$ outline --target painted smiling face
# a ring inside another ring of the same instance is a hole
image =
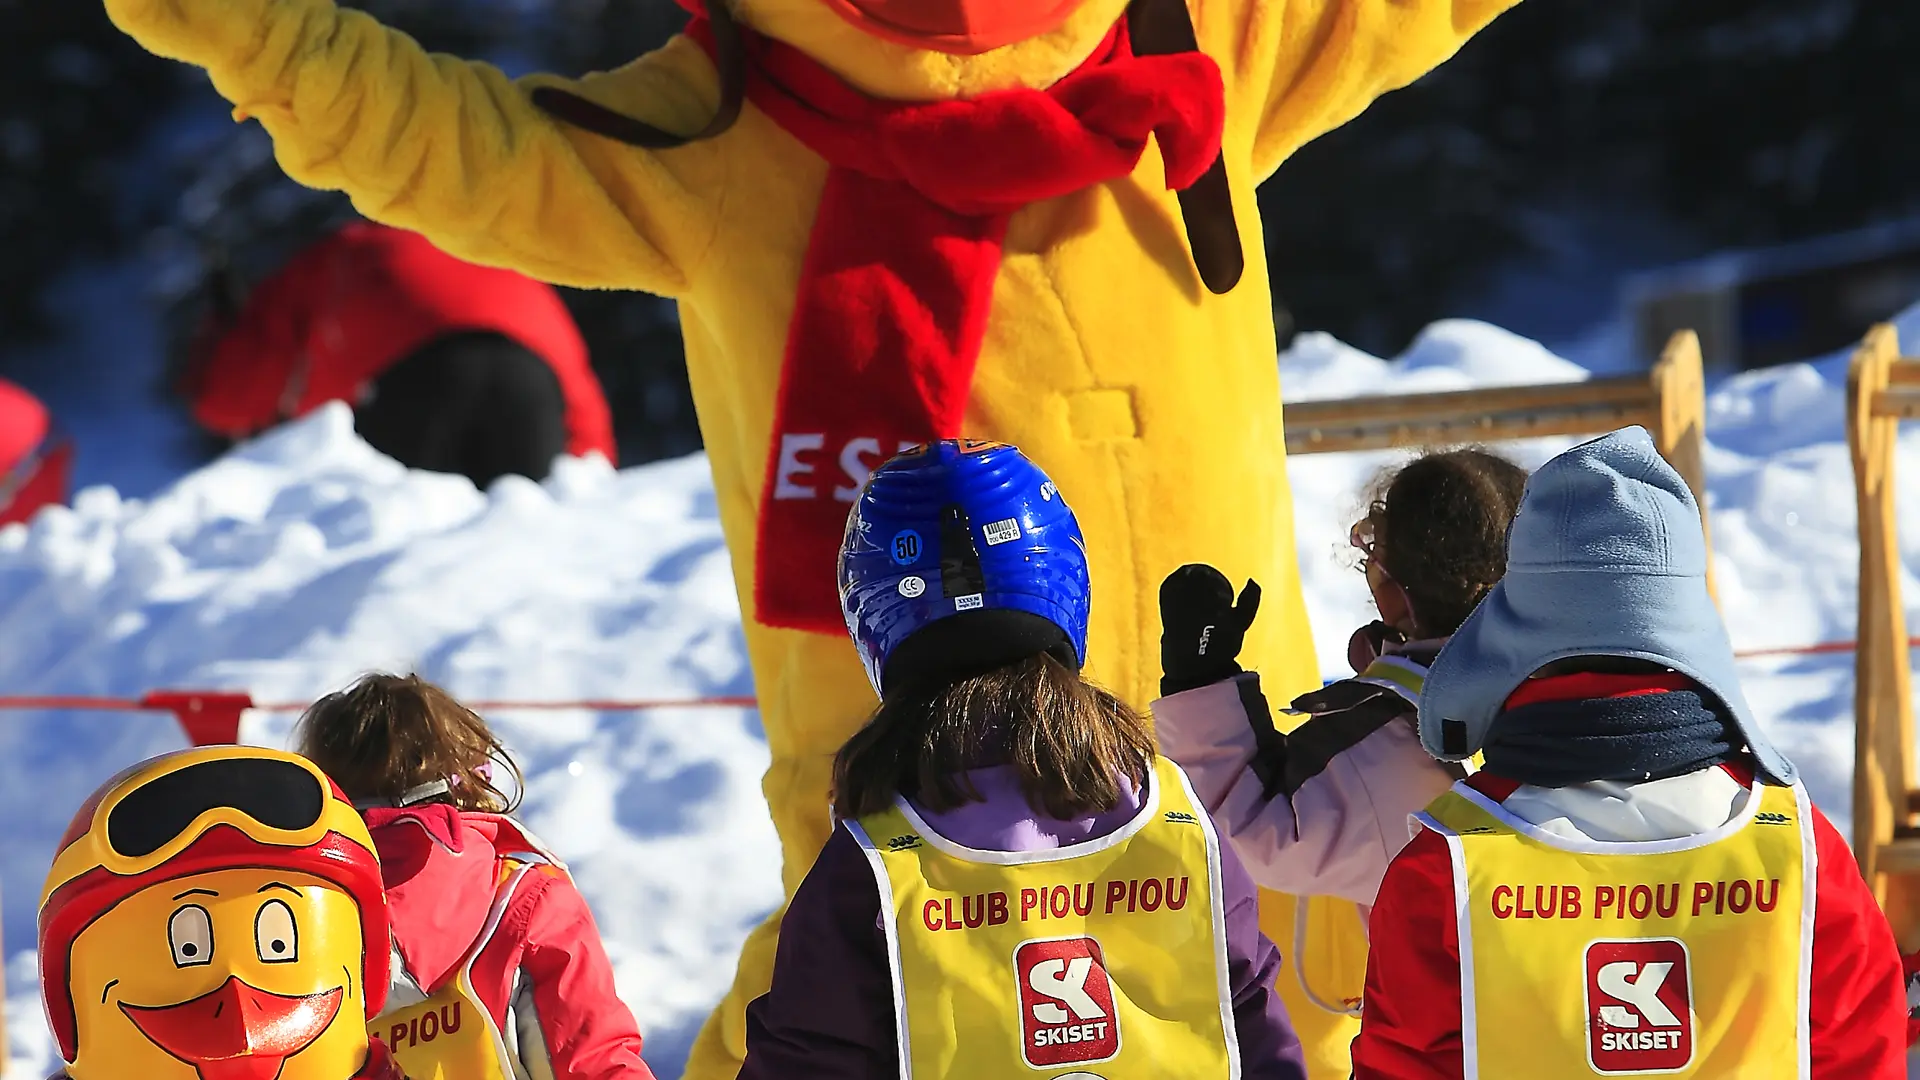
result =
[[[388,977],[387,918],[377,859],[360,817],[328,779],[303,758],[258,748],[218,747],[155,758],[110,780],[77,815],[50,874],[40,918],[42,989],[51,1025],[75,1080],[350,1080],[369,1059],[367,1019],[383,1006]]]
[[[81,1053],[72,1072],[75,1080],[98,1076],[224,1080],[336,1080],[354,1075],[366,1057],[359,917],[352,897],[320,878],[278,870],[235,869],[162,882],[122,901],[85,929],[73,944],[71,977]]]

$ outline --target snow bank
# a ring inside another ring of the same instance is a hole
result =
[[[1854,638],[1858,548],[1851,467],[1845,442],[1844,399],[1848,351],[1813,361],[1744,373],[1712,384],[1706,406],[1708,499],[1718,595],[1737,650],[1763,650]],[[1484,324],[1452,320],[1433,325],[1400,359],[1382,361],[1320,334],[1303,334],[1281,358],[1283,393],[1292,400],[1582,379],[1586,372],[1528,340]],[[1405,451],[1293,457],[1288,463],[1296,510],[1296,540],[1318,657],[1327,677],[1344,676],[1345,643],[1353,628],[1371,618],[1370,601],[1347,543],[1347,528],[1363,509],[1367,486],[1383,469],[1412,456]],[[1803,769],[1812,794],[1844,833],[1850,828],[1852,749],[1852,653],[1748,658],[1742,667],[1747,695],[1768,732]],[[1901,538],[1909,619],[1920,618],[1920,505],[1902,506]],[[1575,440],[1560,438],[1503,444],[1496,448],[1531,469]],[[1900,439],[1899,466],[1905,476],[1920,477],[1920,425],[1909,425]],[[1895,320],[1909,351],[1920,345],[1920,305]]]
[[[732,581],[704,459],[694,458],[616,473],[603,460],[567,461],[545,485],[509,477],[482,494],[463,478],[407,471],[357,440],[347,408],[336,405],[192,474],[150,502],[123,501],[103,487],[0,535],[0,681],[10,693],[135,695],[151,687],[246,688],[259,701],[308,701],[370,669],[415,670],[467,697],[546,700],[751,694]],[[647,1055],[673,1076],[697,1025],[726,987],[740,939],[779,899],[779,850],[757,786],[768,756],[756,716],[745,709],[545,712],[489,716],[529,773],[523,818],[571,864],[605,934],[622,994],[650,1036]],[[152,714],[14,713],[0,727],[0,881],[4,881],[12,1077],[41,1077],[58,1062],[41,1023],[32,955],[35,902],[56,839],[83,796],[123,764],[185,744],[170,718]],[[251,713],[242,733],[246,740],[284,745],[293,715]]]

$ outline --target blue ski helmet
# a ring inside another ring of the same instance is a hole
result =
[[[875,689],[882,693],[924,679],[964,677],[1045,652],[1076,670],[1084,664],[1090,600],[1089,574],[1083,539],[1075,517],[1049,478],[1016,448],[1000,443],[948,440],[904,450],[872,472],[849,515],[839,563],[839,591],[847,627]]]

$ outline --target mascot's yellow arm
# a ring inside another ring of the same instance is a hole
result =
[[[112,21],[152,52],[204,67],[240,116],[257,118],[272,135],[281,166],[302,184],[347,192],[367,217],[424,233],[454,255],[568,285],[682,294],[714,234],[726,173],[721,142],[650,154],[559,126],[529,103],[528,86],[556,83],[668,130],[695,131],[711,115],[718,93],[706,58],[684,40],[618,70],[574,82],[542,76],[516,82],[488,65],[425,52],[410,38],[329,0],[105,0]],[[1229,146],[1250,147],[1252,177],[1263,179],[1299,146],[1354,117],[1381,93],[1406,85],[1444,60],[1514,0],[1197,0],[1196,29],[1203,48],[1220,61],[1229,85]]]
[[[717,148],[708,143],[654,156],[556,125],[530,103],[525,88],[489,65],[425,52],[409,37],[328,0],[108,0],[112,21],[154,53],[204,67],[240,118],[257,118],[273,137],[278,161],[291,177],[309,186],[346,191],[367,217],[424,233],[451,254],[562,284],[679,294],[715,232],[721,187]],[[711,65],[689,43],[620,70],[572,84],[583,93],[614,107],[642,113],[667,129],[696,130],[713,111],[717,97]]]
[[[1229,140],[1238,136],[1251,141],[1251,175],[1263,180],[1302,145],[1354,118],[1380,95],[1408,85],[1453,55],[1464,42],[1519,0],[1192,0],[1201,47],[1220,62],[1229,88]]]

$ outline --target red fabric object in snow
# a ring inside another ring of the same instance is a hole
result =
[[[839,455],[856,476],[907,445],[959,436],[1010,216],[1023,206],[1129,176],[1152,135],[1165,158],[1168,188],[1181,190],[1196,182],[1218,156],[1224,115],[1223,79],[1214,61],[1200,53],[1135,57],[1122,21],[1082,67],[1049,89],[1004,91],[966,100],[903,104],[869,98],[796,49],[741,29],[748,62],[747,99],[831,166],[805,256],[786,349],[758,525],[755,614],[763,625],[844,634],[834,570],[854,490],[843,488],[830,500],[782,483],[785,471],[815,463],[815,455]],[[697,18],[686,32],[712,52],[710,27]]]
[[[609,409],[576,324],[554,288],[511,271],[479,266],[450,257],[416,233],[359,221],[303,251],[252,292],[236,320],[211,347],[187,389],[196,419],[210,430],[232,438],[245,438],[335,400],[356,403],[366,385],[388,368],[435,338],[463,331],[490,331],[508,337],[543,359],[553,369],[565,401],[569,454],[597,451],[617,462]]]
[[[1373,908],[1363,1027],[1352,1048],[1354,1080],[1459,1080],[1463,1077],[1461,984],[1458,928],[1454,915],[1451,859],[1444,837],[1424,828],[1390,865]],[[1811,1073],[1813,1080],[1905,1080],[1904,1050],[1909,1028],[1898,953],[1889,925],[1863,881],[1846,841],[1816,808],[1814,816],[1817,862],[1817,894],[1810,993]],[[1473,784],[1485,793],[1513,790],[1496,782]]]
[[[25,521],[46,504],[62,503],[67,499],[72,452],[70,444],[54,434],[50,413],[38,399],[19,386],[0,379],[0,525]]]

